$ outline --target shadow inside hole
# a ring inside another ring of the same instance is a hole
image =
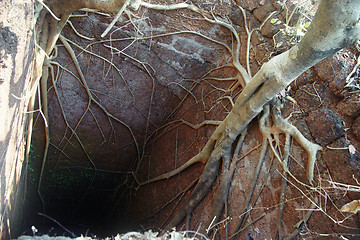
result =
[[[89,167],[71,166],[60,166],[45,173],[42,180],[41,193],[44,203],[42,203],[38,193],[38,187],[40,171],[41,156],[32,149],[27,167],[27,190],[25,200],[25,208],[23,212],[22,227],[22,233],[28,235],[33,235],[34,226],[38,235],[47,234],[51,236],[67,236],[71,237],[72,233],[78,236],[82,235],[103,237],[129,231],[132,225],[131,224],[136,216],[131,215],[128,211],[131,197],[130,183],[124,180],[129,178],[122,172],[99,170],[95,170]],[[39,213],[46,215],[41,217]]]

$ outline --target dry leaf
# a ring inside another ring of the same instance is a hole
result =
[[[360,211],[360,200],[353,200],[352,202],[348,203],[341,207],[340,211],[345,212],[347,212],[355,214],[359,211]]]

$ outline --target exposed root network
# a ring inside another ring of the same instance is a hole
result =
[[[245,24],[244,28],[247,34],[246,53],[246,68],[239,61],[241,45],[238,33],[232,23],[216,16],[211,12],[207,12],[192,4],[186,3],[167,5],[160,5],[139,1],[93,1],[75,1],[67,7],[60,1],[51,0],[49,8],[40,0],[37,15],[37,46],[32,87],[33,91],[30,99],[29,112],[33,112],[36,91],[41,85],[41,108],[45,122],[47,121],[47,81],[50,74],[54,90],[57,96],[65,123],[70,131],[70,137],[65,139],[67,145],[72,137],[76,138],[86,154],[88,153],[75,132],[87,113],[91,111],[92,104],[101,109],[107,118],[124,125],[133,138],[134,143],[138,152],[138,163],[132,174],[136,179],[143,157],[140,153],[144,149],[150,134],[149,129],[152,104],[155,86],[152,67],[141,61],[108,44],[109,39],[100,42],[113,53],[123,55],[140,65],[143,70],[152,80],[152,92],[149,101],[148,113],[142,113],[147,120],[143,146],[139,146],[131,128],[107,110],[94,96],[87,83],[72,46],[79,48],[83,52],[95,56],[110,64],[113,68],[118,69],[111,61],[93,53],[89,50],[80,46],[61,35],[61,31],[67,22],[75,30],[69,20],[72,12],[81,8],[96,8],[103,11],[116,11],[117,15],[101,37],[106,36],[122,14],[126,13],[131,24],[137,29],[132,17],[135,15],[128,11],[129,6],[143,7],[163,11],[186,9],[191,11],[200,17],[190,19],[205,21],[228,29],[234,40],[232,47],[210,37],[193,31],[179,31],[155,36],[137,37],[132,38],[133,42],[150,38],[156,38],[178,34],[193,34],[224,47],[231,56],[230,64],[218,68],[231,66],[237,73],[233,76],[225,78],[213,78],[206,75],[199,81],[233,81],[233,85],[228,89],[222,89],[209,83],[213,90],[224,93],[218,100],[227,100],[231,109],[223,122],[209,120],[199,124],[192,124],[182,119],[177,122],[196,129],[209,124],[218,126],[201,151],[181,166],[172,171],[142,182],[137,179],[138,187],[175,176],[195,163],[205,164],[203,172],[197,181],[190,184],[195,186],[186,202],[176,214],[171,218],[164,230],[170,230],[180,224],[184,219],[188,230],[193,211],[211,190],[216,178],[220,182],[217,190],[215,199],[207,225],[200,231],[215,234],[220,223],[223,212],[227,216],[227,205],[229,190],[237,163],[249,153],[241,153],[242,146],[248,130],[249,123],[260,114],[259,127],[263,137],[263,143],[252,150],[262,147],[249,193],[234,232],[230,234],[226,231],[226,239],[232,239],[249,225],[246,221],[259,195],[253,200],[253,194],[258,182],[259,175],[267,155],[271,155],[278,160],[282,167],[281,171],[284,179],[281,192],[277,234],[281,236],[281,224],[287,183],[294,185],[290,179],[307,188],[315,191],[316,187],[312,187],[317,152],[322,148],[316,144],[312,143],[304,137],[298,129],[281,116],[281,108],[278,103],[277,96],[280,92],[303,72],[326,56],[316,56],[315,48],[327,43],[321,37],[317,37],[317,27],[308,30],[310,37],[304,37],[304,42],[273,58],[268,62],[252,77],[249,55],[251,46],[251,37],[254,31],[260,30],[264,25],[276,12],[271,13],[258,29],[252,29],[248,26],[245,11],[239,6],[243,15]],[[56,62],[56,52],[55,43],[59,39],[70,55],[88,99],[86,109],[74,128],[68,123],[57,92],[56,79],[53,68],[56,67],[68,70]],[[288,167],[290,155],[291,139],[296,140],[308,154],[307,175],[310,185],[301,182],[292,174]],[[46,153],[49,146],[49,129],[45,123],[46,143],[38,191],[41,199],[42,177],[46,160]],[[237,97],[228,95],[240,86],[244,89]],[[95,162],[87,155],[95,173],[97,169]],[[187,90],[187,96],[192,95],[196,102],[200,102],[192,93],[192,89]],[[314,198],[308,197],[312,204],[311,208],[318,205]],[[310,218],[311,210],[302,221],[306,222]],[[280,134],[285,136],[284,145],[280,140]],[[257,219],[252,219],[251,223],[259,220],[265,215],[260,215]],[[29,130],[31,133],[32,119],[30,114]],[[189,188],[178,194],[182,197]],[[320,5],[319,9],[326,9]],[[326,53],[331,55],[331,50]],[[186,88],[178,83],[180,87]]]

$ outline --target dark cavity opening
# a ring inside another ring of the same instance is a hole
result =
[[[133,190],[133,179],[130,175],[129,171],[119,171],[115,170],[98,168],[95,170],[92,164],[86,160],[89,164],[67,165],[62,165],[54,166],[57,163],[47,158],[47,166],[52,164],[52,167],[46,167],[43,172],[41,184],[40,193],[38,188],[42,165],[42,154],[44,147],[44,141],[41,136],[34,136],[32,142],[28,164],[26,164],[26,190],[24,199],[25,203],[21,220],[21,228],[18,232],[22,235],[33,235],[36,230],[36,235],[63,236],[73,237],[73,234],[77,236],[84,235],[102,237],[110,236],[133,230],[140,230],[134,222],[138,221],[136,216],[130,213],[130,202],[136,194]],[[136,152],[134,157],[136,160]]]

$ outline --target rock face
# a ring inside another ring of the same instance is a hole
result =
[[[342,97],[348,92],[343,88],[346,84],[346,78],[351,71],[355,63],[356,65],[356,59],[353,54],[351,49],[345,49],[340,51],[334,56],[330,58],[326,61],[319,63],[315,68],[318,75],[322,80],[328,82],[331,92],[336,95]]]
[[[319,109],[321,110],[316,110],[309,113],[309,115],[306,119],[308,125],[310,130],[314,135],[315,141],[322,146],[325,146],[333,142],[338,139],[342,136],[344,132],[343,127],[343,122],[341,118],[335,114],[332,110],[328,109]]]
[[[353,130],[355,136],[359,139],[360,139],[360,117],[357,117],[352,126],[352,130]]]
[[[34,1],[17,2],[1,1],[0,4],[1,11],[0,20],[0,115],[0,124],[1,128],[0,139],[0,150],[1,154],[0,161],[0,239],[12,239],[21,234],[22,210],[25,205],[26,181],[25,177],[26,169],[24,162],[24,153],[25,147],[24,136],[26,136],[26,120],[28,116],[27,108],[29,93],[29,81],[31,74],[33,59],[34,46],[33,37],[33,28],[34,14],[33,7]]]
[[[66,72],[62,72],[56,82],[56,86],[64,114],[70,127],[76,130],[76,136],[71,136],[71,130],[66,126],[61,108],[53,87],[49,88],[49,105],[51,141],[54,145],[63,150],[72,162],[83,163],[85,149],[95,166],[104,169],[114,169],[126,171],[133,161],[137,159],[137,148],[141,149],[148,134],[162,124],[185,94],[192,84],[188,79],[198,79],[215,65],[214,59],[219,59],[219,53],[215,51],[216,45],[199,41],[197,35],[185,34],[178,34],[159,39],[154,36],[154,40],[141,40],[113,41],[91,46],[91,52],[96,55],[81,53],[79,48],[73,47],[78,56],[78,60],[82,69],[89,92],[87,93],[83,83]],[[96,16],[94,20],[72,20],[79,30],[86,29],[97,36],[106,28]],[[122,39],[131,38],[135,33],[128,30],[125,25],[124,29],[111,34],[111,39]],[[65,49],[59,47],[59,63],[65,66],[67,59],[67,53]],[[139,29],[146,37],[151,29],[147,24],[153,21],[149,20],[139,25]],[[148,15],[150,19],[166,18],[166,15],[156,13]],[[76,37],[67,27],[63,33],[71,39]],[[49,154],[49,159],[58,154],[58,149],[51,148]],[[62,136],[71,137],[71,143],[64,148],[66,141]],[[79,76],[70,62],[66,67]],[[77,40],[84,49],[88,43],[83,40]],[[157,31],[163,33],[166,29]],[[102,58],[109,59],[105,62]],[[88,25],[93,26],[90,30]]]
[[[349,117],[353,119],[359,116],[360,112],[360,96],[356,94],[352,94],[352,95],[340,102],[339,103],[337,106],[337,107],[341,113],[345,116]]]
[[[204,22],[199,25],[192,25],[178,21],[183,13],[179,11],[163,12],[144,9],[137,13],[143,18],[133,20],[136,27],[124,16],[104,41],[99,38],[112,18],[90,13],[88,18],[70,18],[71,23],[80,34],[94,38],[92,41],[79,37],[68,24],[61,34],[66,37],[75,54],[84,77],[82,78],[67,50],[59,40],[57,49],[58,55],[56,59],[57,65],[53,65],[54,77],[48,81],[48,93],[50,144],[43,175],[41,188],[48,214],[65,221],[75,217],[80,223],[92,224],[95,220],[93,216],[104,216],[104,211],[110,210],[107,205],[110,201],[114,206],[119,203],[113,199],[118,193],[122,199],[122,191],[127,191],[135,174],[139,174],[141,161],[147,156],[147,147],[152,138],[156,138],[153,132],[173,119],[179,105],[199,83],[199,79],[206,75],[209,71],[223,64],[230,54],[220,45],[201,36],[211,35],[217,42],[226,40],[229,34],[218,26]],[[32,164],[35,169],[41,169],[41,159],[36,159],[36,154],[42,156],[44,136],[41,117],[35,126],[34,139],[35,152]],[[35,177],[33,183],[34,192],[39,180]],[[101,189],[107,189],[108,193],[98,194]],[[207,102],[207,95],[198,101]],[[33,199],[38,199],[37,194],[33,194]],[[194,13],[184,11],[190,16]],[[88,209],[95,209],[91,214]],[[120,193],[115,192],[118,186]],[[125,183],[124,188],[119,186]]]
[[[89,102],[89,94],[84,90],[83,84],[66,72],[62,72],[56,84],[61,103],[69,125],[73,129],[78,125],[76,133],[84,146],[79,146],[74,135],[72,143],[76,146],[67,146],[67,154],[71,159],[84,158],[83,147],[88,152],[100,168],[113,168],[125,170],[129,164],[137,158],[135,140],[140,150],[149,133],[161,125],[168,117],[196,80],[208,71],[218,65],[223,51],[217,45],[202,38],[195,34],[183,33],[160,37],[155,36],[169,31],[162,23],[166,21],[172,21],[167,14],[152,11],[148,13],[148,19],[138,22],[139,31],[145,36],[144,40],[136,40],[132,39],[124,41],[114,40],[103,43],[93,44],[91,48],[92,55],[83,53],[78,47],[72,46],[78,55],[78,60],[83,71],[93,101]],[[52,142],[62,150],[61,142],[67,142],[61,137],[65,134],[66,127],[58,100],[52,86],[49,90],[49,97],[50,117],[50,125]],[[86,29],[97,37],[107,26],[101,22],[106,20],[96,15],[89,19],[73,19],[74,24],[79,30]],[[120,29],[111,34],[111,39],[120,39],[133,38],[136,34],[130,25],[125,23]],[[65,65],[67,60],[67,53],[65,49],[59,47],[59,63]],[[75,39],[74,33],[67,27],[63,33],[71,39]],[[79,39],[78,44],[85,48],[89,42]],[[71,63],[66,66],[78,76]],[[70,137],[70,129],[65,136]],[[105,62],[102,58],[109,59]],[[101,58],[93,54],[99,54]]]

